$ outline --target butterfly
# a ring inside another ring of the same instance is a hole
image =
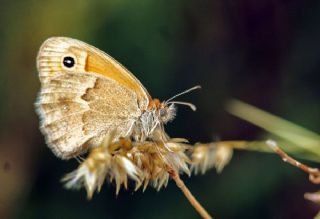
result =
[[[63,159],[67,159],[78,156],[92,147],[99,146],[103,140],[110,132],[114,131],[114,138],[128,137],[138,141],[149,139],[156,141],[165,141],[168,137],[164,130],[164,124],[174,119],[176,112],[176,104],[188,105],[195,111],[195,106],[191,103],[172,101],[176,97],[200,87],[196,86],[162,102],[157,99],[153,99],[138,79],[129,71],[112,57],[100,50],[79,40],[65,37],[53,37],[46,40],[40,48],[37,58],[37,66],[41,87],[35,106],[36,111],[40,118],[40,130],[44,134],[47,145],[51,148],[55,155]]]

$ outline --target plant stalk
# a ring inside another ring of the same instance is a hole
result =
[[[179,176],[179,175],[172,167],[168,166],[167,169],[167,171],[172,179],[176,182],[176,184],[182,191],[190,203],[196,210],[201,216],[202,218],[207,219],[213,219],[213,218],[204,208],[197,200],[186,186]]]

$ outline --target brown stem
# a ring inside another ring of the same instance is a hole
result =
[[[200,203],[197,200],[186,186],[177,173],[172,167],[168,166],[167,167],[167,171],[172,179],[176,182],[176,184],[182,191],[188,200],[191,204],[204,219],[213,219]]]
[[[300,169],[309,174],[309,179],[312,183],[316,184],[320,184],[320,172],[318,168],[313,168],[306,165],[298,161],[291,157],[287,154],[279,147],[275,141],[269,140],[266,143],[269,147],[275,151],[282,159],[285,162],[287,162],[292,165]]]

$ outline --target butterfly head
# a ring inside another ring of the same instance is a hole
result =
[[[156,120],[164,124],[171,121],[175,118],[177,109],[174,103],[167,103],[166,101],[162,102],[161,103],[159,99],[154,99],[150,102],[149,106],[149,110],[150,109],[153,111],[157,118]]]
[[[159,121],[165,124],[171,121],[175,118],[177,109],[175,104],[185,105],[189,107],[194,111],[196,110],[196,106],[188,102],[174,101],[175,98],[191,91],[200,88],[200,86],[195,86],[170,98],[168,100],[161,102],[157,99],[153,99],[149,104],[149,109],[155,109],[157,116]]]

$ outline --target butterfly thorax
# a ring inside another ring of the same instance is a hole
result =
[[[176,108],[174,104],[161,103],[158,99],[153,99],[150,104],[148,108],[144,111],[142,113],[135,127],[133,136],[138,139],[143,141],[147,139],[160,140],[157,138],[165,138],[164,125],[165,124],[173,120],[176,114]]]

